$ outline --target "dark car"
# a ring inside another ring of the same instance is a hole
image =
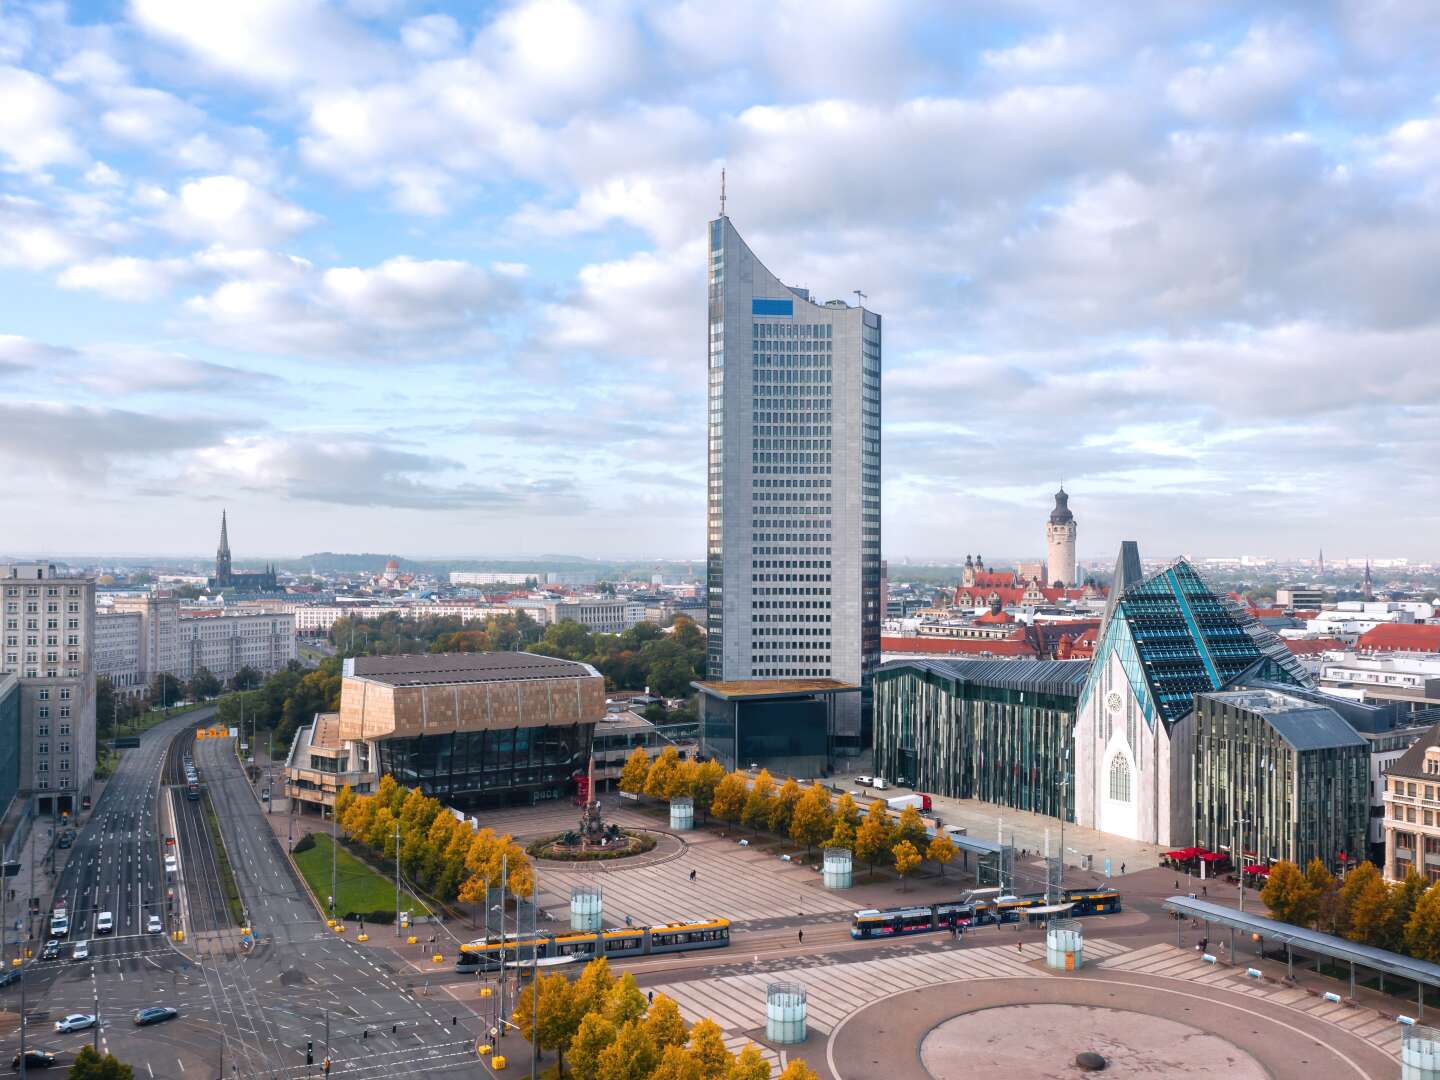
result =
[[[60,944],[57,940],[51,939],[43,945],[40,960],[49,960],[58,959],[60,952]]]
[[[0,988],[6,987],[18,982],[21,977],[22,973],[19,968],[10,968],[0,973]]]
[[[134,1023],[138,1026],[144,1026],[173,1019],[179,1016],[178,1010],[172,1007],[157,1006],[139,1010],[134,1015]]]
[[[73,843],[73,838],[68,833],[60,835],[57,846],[60,849],[67,849],[71,847]]]
[[[55,1054],[41,1050],[27,1049],[24,1054],[26,1068],[48,1068],[54,1066],[57,1060]],[[12,1060],[12,1068],[19,1070],[21,1063],[21,1054],[17,1053]]]

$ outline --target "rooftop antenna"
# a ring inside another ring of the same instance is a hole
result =
[[[863,300],[867,298],[867,294],[858,289],[852,290],[858,299],[858,306],[863,307]]]
[[[726,189],[726,181],[725,170],[722,166],[721,174],[720,197],[720,216],[725,217]]]

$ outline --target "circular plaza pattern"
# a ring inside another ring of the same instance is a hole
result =
[[[1162,1077],[1177,1079],[1224,1076],[1237,1080],[1264,1080],[1268,1071],[1249,1054],[1219,1036],[1173,1020],[1120,1009],[1068,1004],[1027,1004],[994,1007],[964,1014],[938,1024],[923,1040],[920,1051],[921,1062],[936,1080],[1039,1080],[1083,1074],[1075,1062],[1078,1052],[1099,1053],[1105,1060],[1104,1076],[1117,1078]]]

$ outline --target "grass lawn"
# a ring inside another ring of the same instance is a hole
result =
[[[394,912],[395,894],[393,878],[383,877],[342,847],[337,850],[335,864],[337,894],[335,908],[337,913],[384,911]],[[313,891],[323,904],[331,891],[332,839],[327,833],[314,833],[315,846],[306,851],[296,852],[293,857]],[[428,914],[428,907],[407,891],[402,893],[402,904],[418,916]]]

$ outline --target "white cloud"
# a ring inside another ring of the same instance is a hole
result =
[[[37,200],[13,195],[0,194],[0,266],[10,266],[41,271],[82,257],[94,247],[73,231],[58,213]]]
[[[1253,26],[1234,49],[1211,62],[1190,66],[1173,77],[1167,88],[1168,99],[1181,113],[1200,120],[1246,123],[1266,113],[1293,107],[1295,91],[1321,60],[1321,53],[1297,25],[1287,24]]]
[[[33,172],[55,165],[71,165],[83,162],[85,155],[76,143],[69,126],[75,115],[73,103],[47,80],[31,71],[0,65],[0,154],[9,160],[9,171]]]
[[[280,87],[349,80],[387,64],[385,49],[351,21],[318,0],[252,0],[240,5],[195,4],[187,0],[130,0],[130,17],[142,30],[177,47],[215,73],[241,82]]]
[[[58,284],[65,289],[94,291],[115,299],[142,302],[156,300],[172,291],[176,286],[195,277],[195,268],[187,258],[149,259],[131,256],[110,256],[68,266],[58,277]]]
[[[427,57],[442,55],[454,51],[460,42],[462,34],[459,24],[451,16],[442,14],[430,14],[409,20],[401,27],[401,39],[407,49],[417,55]]]
[[[184,183],[175,196],[155,197],[161,211],[159,220],[167,228],[179,235],[202,240],[238,245],[273,243],[288,238],[318,222],[317,216],[295,205],[280,199],[243,178],[229,175],[215,175]]]

